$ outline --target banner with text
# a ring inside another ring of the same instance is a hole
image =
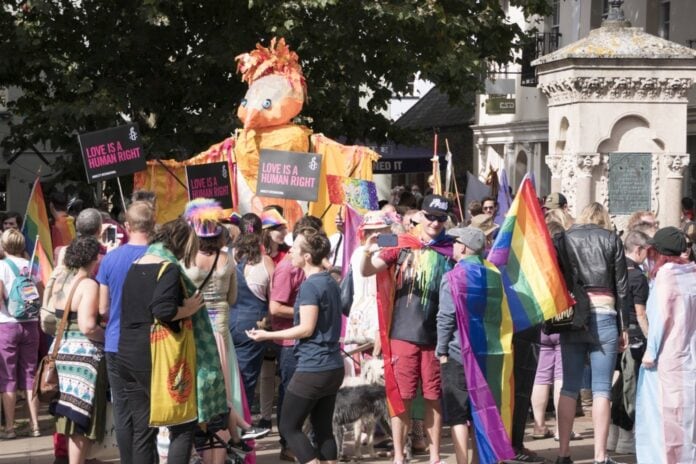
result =
[[[303,201],[317,201],[319,182],[322,159],[321,155],[314,153],[303,153],[262,149],[260,156],[256,196],[292,199]]]
[[[91,183],[138,172],[146,169],[146,161],[141,142],[141,138],[136,123],[118,127],[77,135],[83,157],[88,182]]]
[[[222,208],[226,209],[233,208],[233,204],[230,180],[230,173],[228,163],[224,161],[214,163],[186,166],[186,173],[189,196],[189,200],[200,198],[206,198],[213,199],[219,202]]]

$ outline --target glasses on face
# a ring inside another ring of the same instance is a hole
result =
[[[481,209],[484,211],[492,211],[496,208],[493,206],[485,206]]]
[[[434,215],[430,214],[424,214],[424,216],[428,221],[432,222],[436,221],[442,223],[446,222],[447,220],[447,216]]]

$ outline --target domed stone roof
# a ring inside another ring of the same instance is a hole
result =
[[[620,21],[605,21],[600,28],[592,30],[588,36],[549,54],[545,55],[534,61],[532,65],[537,66],[567,59],[657,59],[661,60],[672,59],[696,59],[696,50],[681,45],[644,32],[643,28],[625,27],[631,23]]]

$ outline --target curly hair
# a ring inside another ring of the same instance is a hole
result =
[[[198,239],[195,233],[186,220],[180,217],[164,224],[156,230],[151,243],[160,242],[180,260],[185,258],[185,266],[189,267],[192,260],[196,254],[198,249]]]
[[[96,259],[99,253],[100,247],[99,241],[92,235],[80,236],[73,240],[67,247],[65,252],[64,261],[65,266],[71,269],[78,269],[86,266]]]
[[[262,260],[261,245],[261,235],[250,233],[252,234],[242,234],[238,236],[234,243],[235,259],[239,261],[246,259],[247,263],[251,265],[257,264]]]

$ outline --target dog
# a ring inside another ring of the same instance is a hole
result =
[[[375,457],[374,446],[374,430],[377,422],[391,435],[389,416],[386,401],[386,393],[383,385],[375,384],[365,384],[363,385],[347,386],[340,388],[337,394],[333,419],[333,430],[341,460],[346,460],[343,450],[343,443],[344,427],[353,424],[355,441],[354,450],[355,457],[359,459],[363,457],[361,436],[363,427],[368,431],[367,450],[369,457]]]
[[[343,447],[344,428],[353,423],[354,457],[361,458],[363,454],[362,443],[363,430],[367,435],[367,452],[370,457],[375,457],[374,444],[374,437],[375,427],[378,421],[387,434],[391,435],[390,421],[386,404],[386,395],[384,387],[384,364],[381,358],[372,358],[362,361],[359,377],[346,376],[337,396],[333,424],[334,434],[336,438],[339,454],[344,460]]]

